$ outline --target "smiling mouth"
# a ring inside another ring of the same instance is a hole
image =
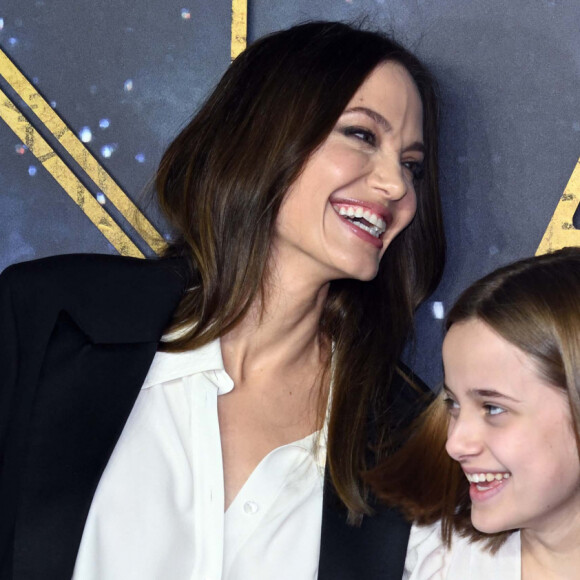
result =
[[[360,229],[368,233],[375,238],[379,238],[386,231],[387,227],[386,221],[382,217],[368,209],[364,209],[359,206],[345,205],[333,206],[336,212],[342,217]]]
[[[480,473],[472,473],[474,474],[465,473],[467,480],[472,484],[474,484],[478,491],[486,491],[495,487],[497,487],[498,483],[510,478],[511,474],[508,472],[482,472]]]

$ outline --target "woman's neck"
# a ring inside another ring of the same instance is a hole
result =
[[[328,353],[327,345],[321,343],[319,328],[320,319],[328,291],[328,283],[315,291],[301,286],[298,280],[291,284],[269,284],[266,296],[252,304],[248,313],[236,327],[221,338],[221,343],[226,369],[234,381],[242,382],[255,373],[268,373],[275,370],[277,374],[288,372],[295,373],[299,368],[321,369]]]

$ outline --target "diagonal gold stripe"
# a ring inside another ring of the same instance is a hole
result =
[[[83,144],[62,120],[54,110],[23,75],[4,52],[0,48],[0,73],[15,91],[71,156],[93,181],[153,250],[158,253],[164,248],[165,243],[162,237],[132,201],[105,170]]]
[[[565,247],[580,246],[580,230],[574,228],[573,221],[574,213],[580,205],[580,159],[579,159],[545,232],[541,242],[535,254],[538,255],[548,253]]]
[[[247,12],[248,4],[247,0],[232,0],[232,12],[231,35],[231,58],[232,62],[246,47],[247,39]]]
[[[30,124],[10,99],[0,89],[0,116],[12,130],[22,141],[73,200],[114,247],[123,255],[138,257],[145,257],[142,253],[107,213],[43,138]]]

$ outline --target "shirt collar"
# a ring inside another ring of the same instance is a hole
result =
[[[221,350],[220,340],[217,339],[195,350],[175,353],[159,351],[156,353],[143,385],[143,389],[169,381],[201,373],[207,373],[209,378],[218,386],[220,393],[230,391],[233,387],[233,382],[225,370]]]
[[[311,434],[300,440],[294,442],[289,445],[298,447],[312,454],[314,461],[323,477],[326,465],[327,455],[328,428],[329,424],[333,390],[334,380],[334,358],[331,362],[331,380],[324,421],[321,429]]]

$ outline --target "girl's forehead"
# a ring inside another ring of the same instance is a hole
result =
[[[535,419],[551,421],[563,421],[569,425],[572,421],[569,396],[567,390],[553,385],[542,374],[537,363],[533,358],[505,339],[484,322],[476,319],[453,324],[450,328],[444,341],[443,356],[445,387],[458,399],[480,403],[484,401],[511,406],[513,410],[533,423]]]
[[[443,362],[446,384],[452,389],[487,391],[496,390],[517,399],[524,395],[527,383],[541,385],[545,383],[535,362],[530,356],[508,341],[483,321],[476,319],[471,319],[466,321],[453,324],[445,337],[443,345]]]

